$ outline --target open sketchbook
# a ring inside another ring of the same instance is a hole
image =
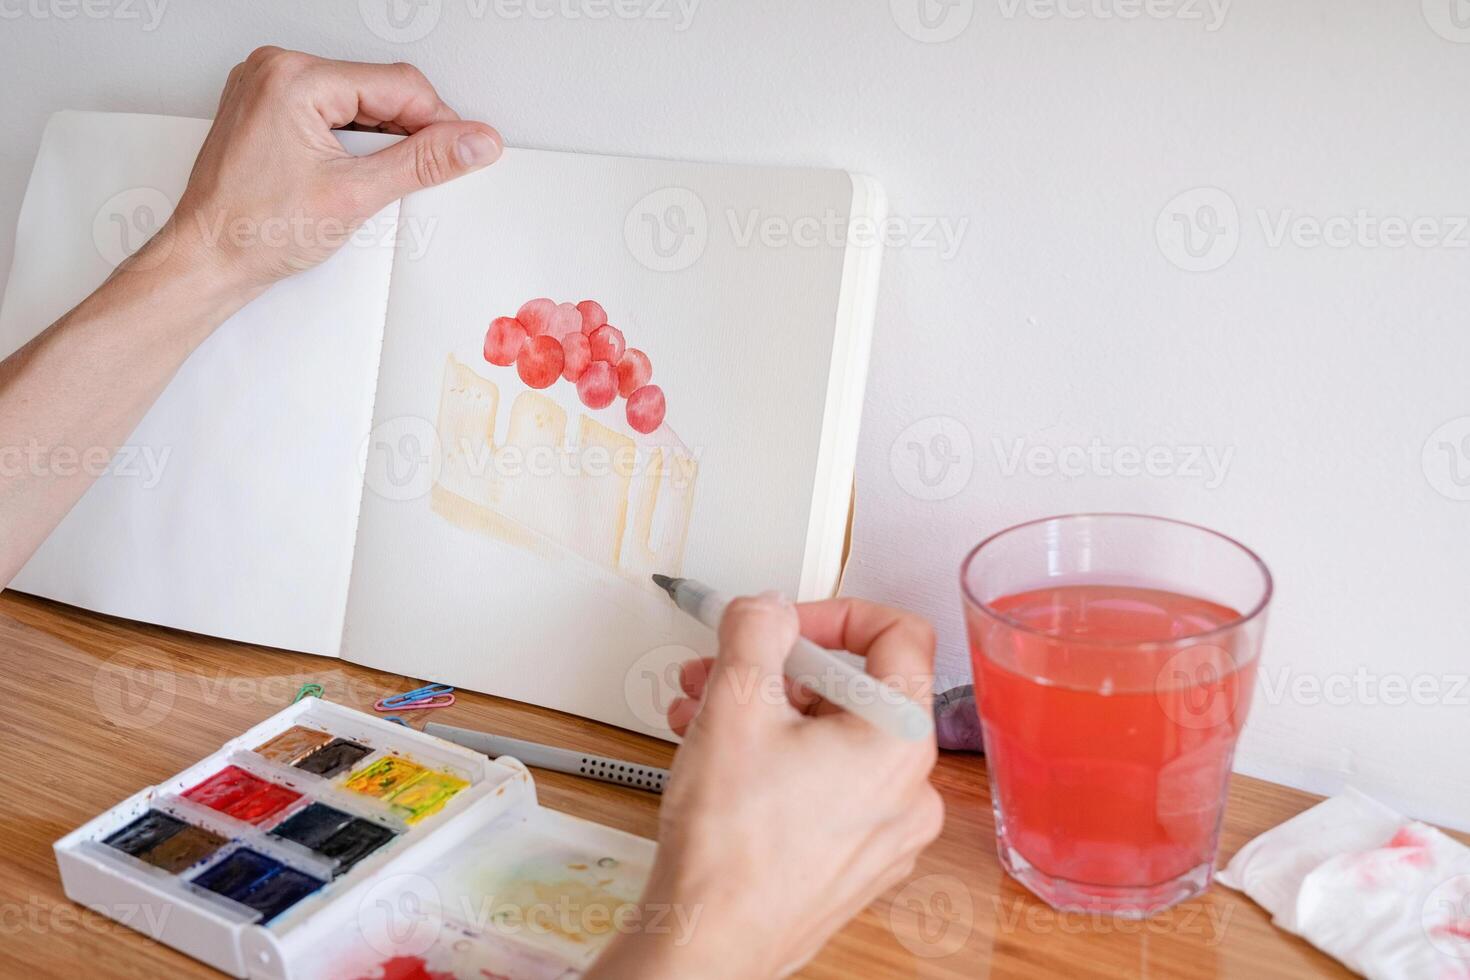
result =
[[[681,617],[647,579],[652,572],[695,575],[731,592],[776,587],[805,599],[833,592],[840,570],[881,249],[849,231],[882,221],[882,191],[870,180],[838,171],[708,165],[511,149],[493,167],[390,206],[326,264],[276,286],[235,316],[193,354],[102,477],[18,576],[13,588],[121,617],[344,660],[535,703],[668,737],[662,721],[670,664],[713,649],[707,630]],[[49,122],[22,209],[0,324],[0,356],[15,350],[92,290],[165,219],[183,188],[208,122],[155,116],[63,112]],[[341,133],[349,151],[369,153],[394,137]]]

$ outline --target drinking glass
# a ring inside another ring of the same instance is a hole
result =
[[[1270,571],[1252,551],[1222,534],[1179,521],[1133,514],[1078,514],[1037,520],[997,533],[974,548],[962,564],[961,579],[980,718],[984,736],[1000,860],[1008,873],[1055,908],[1145,917],[1202,892],[1211,880],[1234,748],[1248,711],[1272,587]]]

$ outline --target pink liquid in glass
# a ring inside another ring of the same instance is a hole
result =
[[[1054,878],[1109,887],[1141,887],[1166,882],[1213,859],[1235,742],[1246,717],[1257,658],[1236,653],[1237,636],[1209,633],[1241,619],[1237,610],[1177,592],[1113,585],[1071,585],[1007,595],[987,605],[1019,629],[971,619],[972,656],[992,782],[1004,818],[1004,836],[1026,862]]]

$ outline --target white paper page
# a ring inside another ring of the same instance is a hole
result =
[[[680,615],[647,578],[652,571],[695,576],[734,593],[777,587],[795,596],[802,578],[843,267],[845,224],[854,193],[847,173],[706,166],[512,150],[488,170],[405,200],[403,218],[428,234],[424,257],[396,263],[343,647],[345,659],[561,709],[662,736],[671,665],[714,648],[709,632]],[[668,405],[664,426],[644,439],[629,427],[621,397],[609,408],[588,409],[566,379],[533,393],[510,367],[489,364],[481,353],[488,323],[535,298],[598,301],[631,346],[646,352]],[[694,462],[691,478],[662,484],[651,499],[651,467],[638,470],[620,491],[614,467],[585,448],[604,445],[664,448]],[[831,216],[838,228],[780,246],[770,231]],[[502,451],[539,444],[563,447],[538,459]]]
[[[228,638],[328,655],[338,652],[361,484],[358,452],[366,436],[391,269],[397,205],[375,219],[372,229],[321,267],[279,284],[219,328],[189,359],[129,439],[113,470],[94,485],[16,578],[13,588],[102,612]],[[13,265],[0,315],[0,356],[15,350],[90,292],[172,211],[209,125],[206,121],[122,114],[60,113],[49,123],[22,209]],[[348,148],[363,153],[393,138],[344,133]]]

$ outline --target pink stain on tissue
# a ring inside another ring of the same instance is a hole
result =
[[[1424,870],[1432,866],[1432,859],[1428,840],[1413,828],[1407,825],[1399,828],[1389,840],[1379,847],[1359,853],[1353,861],[1359,883],[1363,888],[1374,889],[1384,886],[1381,873],[1403,865]]]
[[[1426,868],[1430,866],[1431,860],[1428,848],[1429,842],[1410,827],[1406,826],[1399,829],[1385,846],[1390,849],[1404,850],[1400,856],[1403,861],[1415,867]]]

